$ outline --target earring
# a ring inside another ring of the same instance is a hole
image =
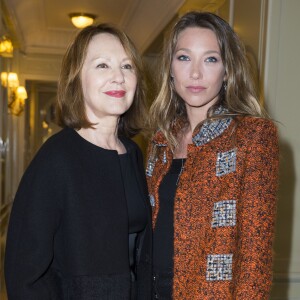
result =
[[[223,87],[226,92],[227,89],[227,82],[224,81],[223,83]]]

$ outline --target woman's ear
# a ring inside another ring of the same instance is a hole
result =
[[[170,78],[173,79],[174,77],[173,72],[171,67],[170,69]]]
[[[223,78],[224,83],[225,82],[227,82],[228,78],[226,70]]]

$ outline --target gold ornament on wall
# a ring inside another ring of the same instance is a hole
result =
[[[7,88],[8,102],[8,108],[10,113],[14,115],[18,116],[23,112],[25,104],[25,101],[28,97],[27,92],[24,86],[20,86],[18,77],[17,73],[11,72],[2,72],[1,75],[1,83],[3,87]]]

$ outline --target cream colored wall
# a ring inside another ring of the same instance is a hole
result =
[[[300,124],[299,120],[300,104],[299,94],[300,84],[300,78],[299,74],[300,68],[300,37],[299,33],[300,25],[300,0],[230,0],[232,25],[245,44],[248,57],[253,69],[257,75],[257,79],[267,108],[272,118],[277,121],[280,135],[281,161],[280,172],[280,187],[278,199],[278,209],[274,250],[275,254],[274,265],[274,282],[272,290],[271,300],[300,300],[300,186],[297,176],[300,172]]]
[[[13,61],[13,69],[18,73],[20,82],[21,85],[25,85],[26,80],[48,81],[55,82],[58,80],[61,64],[62,56],[58,55],[26,55],[15,50]],[[9,139],[11,146],[7,154],[8,155],[6,161],[11,165],[10,172],[12,175],[10,181],[6,177],[6,181],[10,187],[10,197],[13,198],[17,189],[20,180],[26,166],[25,161],[25,131],[24,133],[25,125],[25,118],[24,113],[19,117],[12,116],[9,118],[10,130],[9,129],[10,139]],[[34,104],[34,95],[29,95],[29,98],[25,101],[31,101],[31,105]],[[35,122],[35,120],[31,117],[30,123]]]
[[[299,33],[300,25],[300,0],[269,0],[269,7],[265,74],[265,97],[269,112],[273,118],[277,120],[280,133],[281,156],[280,181],[280,190],[278,202],[278,213],[275,246],[275,261],[274,268],[275,274],[273,290],[271,299],[300,299],[300,185],[298,180],[300,171],[300,124],[299,120],[300,104],[299,94],[300,82],[299,72],[300,68],[300,37]]]
[[[258,81],[267,109],[272,117],[277,121],[280,134],[281,160],[280,175],[280,187],[278,201],[278,210],[274,251],[275,255],[274,266],[274,282],[272,290],[271,300],[300,300],[300,236],[299,232],[300,226],[300,185],[297,179],[300,169],[300,124],[299,120],[300,102],[298,92],[300,85],[299,73],[300,67],[300,39],[298,31],[300,27],[300,0],[231,0],[233,27],[245,43],[248,56],[253,69],[258,75]]]

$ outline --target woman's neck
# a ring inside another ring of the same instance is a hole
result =
[[[188,122],[190,126],[191,131],[193,132],[198,124],[201,122],[203,122],[207,117],[207,110],[195,109],[193,110],[187,110],[187,116]]]
[[[173,154],[174,158],[186,158],[187,156],[187,148],[188,144],[192,144],[192,136],[193,132],[189,124],[188,126],[183,127],[178,134],[177,138],[178,142],[178,144],[176,148],[175,147],[174,152]]]
[[[79,135],[91,143],[102,148],[109,150],[115,150],[120,154],[126,153],[126,149],[122,143],[119,139],[117,133],[117,128],[115,127],[103,126],[97,125],[93,128],[81,128],[78,132]]]
[[[189,144],[192,144],[192,141],[193,133],[196,127],[199,123],[204,121],[207,117],[207,111],[205,108],[201,107],[187,107],[187,125],[182,128],[181,129],[177,136],[178,144],[174,151],[174,158],[186,158],[187,156],[187,148]]]

